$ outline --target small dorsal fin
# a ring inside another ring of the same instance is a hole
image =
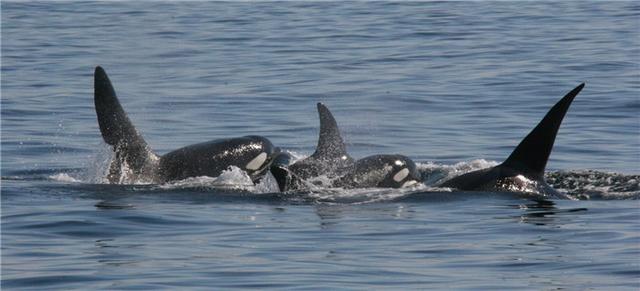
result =
[[[317,108],[320,120],[320,130],[318,144],[315,153],[311,156],[318,159],[334,159],[338,158],[345,159],[350,158],[346,150],[346,146],[340,134],[340,132],[335,119],[327,107],[323,103],[318,103]]]
[[[583,88],[585,84],[582,83],[567,94],[553,106],[542,120],[520,143],[507,159],[500,165],[522,173],[537,176],[542,176],[543,174],[557,134],[560,125],[570,105],[574,98]]]
[[[114,89],[105,71],[99,66],[95,68],[94,79],[94,98],[95,106],[98,122],[103,139],[108,144],[113,146],[113,149],[116,154],[115,158],[112,162],[109,178],[111,182],[116,182],[121,173],[122,167],[122,163],[125,161],[134,173],[139,174],[150,164],[150,158],[156,157],[150,150],[146,142],[137,131],[127,116],[120,103],[117,97]]]

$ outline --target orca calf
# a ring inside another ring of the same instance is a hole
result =
[[[408,157],[401,155],[372,155],[356,161],[354,165],[346,170],[344,175],[334,182],[334,187],[353,188],[404,188],[418,183],[421,179],[414,162]]]
[[[440,187],[454,188],[465,191],[495,191],[536,193],[548,196],[563,198],[563,196],[544,181],[544,171],[560,125],[570,105],[575,97],[583,88],[586,84],[582,83],[567,94],[553,106],[541,121],[520,143],[506,160],[501,164],[494,167],[470,172],[443,182]]]
[[[120,104],[113,87],[105,71],[99,66],[95,68],[94,79],[94,101],[99,127],[103,138],[106,143],[112,146],[116,156],[112,160],[107,178],[110,183],[123,183],[142,180],[154,183],[160,183],[192,177],[203,176],[217,177],[231,166],[235,166],[247,172],[254,182],[260,179],[267,171],[271,162],[279,150],[266,138],[259,136],[248,136],[237,138],[219,139],[184,147],[160,156],[152,152],[149,146],[133,125]]]
[[[346,153],[346,146],[341,136],[335,119],[327,107],[321,103],[317,103],[317,109],[319,114],[320,124],[320,130],[318,142],[315,152],[310,156],[306,158],[290,164],[292,157],[287,153],[281,152],[275,159],[271,167],[271,173],[275,177],[281,191],[299,190],[305,188],[304,181],[313,178],[323,175],[330,179],[334,179],[342,174],[343,170],[354,165],[355,160]]]
[[[281,191],[288,191],[306,189],[305,180],[322,176],[332,180],[331,186],[349,188],[380,187],[387,187],[398,188],[407,186],[417,183],[420,179],[414,163],[407,157],[399,155],[374,155],[356,161],[348,154],[335,119],[327,107],[319,102],[317,106],[320,122],[320,132],[316,151],[309,157],[290,165],[291,157],[288,153],[280,153],[274,160],[271,167],[271,173],[275,178]]]

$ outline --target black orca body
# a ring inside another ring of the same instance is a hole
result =
[[[332,181],[331,186],[348,188],[385,187],[399,188],[413,184],[419,180],[415,165],[408,157],[397,155],[377,155],[364,158],[356,161],[348,155],[346,148],[335,119],[327,107],[321,103],[317,103],[317,107],[320,119],[320,132],[317,149],[311,156],[290,165],[291,156],[286,153],[282,153],[274,159],[271,168],[271,173],[275,177],[281,191],[300,190],[306,188],[304,181],[316,177],[323,176]]]
[[[124,183],[134,181],[144,181],[159,183],[192,177],[203,176],[217,177],[231,166],[235,166],[247,172],[254,181],[260,179],[267,170],[272,160],[279,151],[267,138],[256,136],[247,136],[238,138],[220,139],[184,147],[161,156],[154,154],[128,118],[119,101],[111,83],[105,71],[99,66],[95,68],[94,81],[94,99],[98,122],[104,141],[113,147],[115,156],[111,163],[107,178],[110,183]]]
[[[325,176],[329,179],[334,179],[341,175],[342,171],[355,163],[354,159],[347,154],[346,148],[335,119],[327,107],[321,103],[317,103],[317,109],[319,114],[320,124],[320,130],[318,144],[314,153],[310,156],[291,164],[291,156],[286,153],[282,153],[276,157],[271,167],[271,173],[275,177],[281,191],[299,190],[305,188],[304,181],[313,178],[321,176]]]
[[[560,125],[571,103],[575,97],[584,87],[584,82],[567,94],[553,106],[541,121],[520,143],[507,159],[501,164],[494,167],[471,172],[448,180],[438,186],[466,191],[495,191],[535,193],[555,197],[564,197],[544,181],[544,171]]]
[[[312,155],[289,166],[289,170],[301,179],[306,179],[322,175],[326,175],[330,178],[335,177],[340,171],[340,169],[348,167],[354,163],[354,159],[348,155],[345,144],[342,138],[335,119],[327,107],[321,103],[317,103],[317,109],[319,114],[320,124],[320,130],[318,144],[315,151]]]
[[[401,155],[373,155],[357,160],[354,165],[346,170],[344,175],[335,182],[333,186],[347,188],[401,188],[410,186],[418,183],[421,179],[414,162],[408,157]]]

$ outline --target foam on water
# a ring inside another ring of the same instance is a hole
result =
[[[363,188],[355,189],[333,188],[317,188],[310,191],[307,195],[314,200],[323,203],[348,203],[357,204],[378,202],[391,201],[402,198],[414,193],[433,192],[450,192],[450,190],[445,188],[436,188],[427,186],[423,184],[416,184],[415,186],[397,189],[391,188]]]
[[[440,181],[448,180],[466,173],[498,165],[498,163],[494,161],[489,161],[482,159],[477,159],[467,162],[461,162],[451,165],[439,164],[430,162],[424,163],[416,163],[417,170],[420,172],[424,183],[428,185],[432,185]]]
[[[466,162],[461,162],[449,165],[430,162],[416,163],[417,168],[423,178],[423,182],[403,189],[375,188],[349,189],[331,187],[333,181],[325,176],[315,177],[304,182],[309,190],[298,194],[314,201],[326,203],[364,203],[390,201],[418,193],[451,192],[455,189],[433,187],[438,183],[469,172],[495,166],[499,162],[477,159]],[[548,183],[558,190],[566,193],[568,198],[584,200],[595,199],[613,200],[624,199],[640,199],[640,176],[592,171],[560,171],[548,172],[544,175]],[[200,176],[158,185],[148,183],[144,181],[126,181],[121,185],[148,185],[157,191],[168,191],[180,189],[198,189],[212,192],[221,191],[239,191],[252,194],[278,193],[279,189],[275,178],[269,173],[255,185],[248,174],[240,168],[232,166],[217,177]],[[109,184],[106,176],[113,154],[108,147],[104,146],[99,148],[87,163],[87,168],[82,171],[70,172],[61,172],[49,175],[48,179],[59,182],[77,184]],[[305,158],[309,155],[289,151],[295,161]]]
[[[73,183],[81,183],[84,181],[79,180],[76,178],[71,176],[67,173],[60,173],[56,174],[49,176],[49,179],[60,182]]]
[[[545,175],[546,181],[555,188],[562,191],[566,191],[570,195],[580,199],[640,199],[640,175],[625,175],[617,173],[609,173],[600,171],[586,170],[578,171],[563,171],[547,172]]]
[[[164,184],[158,185],[158,188],[163,190],[186,189],[195,188],[215,190],[239,190],[255,194],[270,193],[278,192],[278,185],[274,178],[269,173],[255,185],[250,177],[246,172],[239,168],[232,165],[228,170],[223,171],[221,175],[217,177],[212,177],[204,176],[189,178],[183,180],[170,182]]]

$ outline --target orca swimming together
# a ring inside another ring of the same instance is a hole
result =
[[[355,188],[382,187],[387,188],[397,188],[409,186],[417,183],[420,179],[414,162],[406,156],[398,155],[373,155],[356,161],[348,154],[335,119],[327,107],[319,102],[317,106],[320,122],[320,130],[317,148],[311,156],[291,164],[291,156],[286,153],[281,153],[275,159],[271,167],[271,173],[275,178],[281,191],[288,191],[305,189],[307,182],[311,179],[323,176],[331,181],[331,187]]]
[[[104,141],[111,146],[115,154],[111,162],[107,179],[111,183],[125,183],[138,182],[161,183],[201,176],[217,177],[224,171],[234,166],[244,170],[255,183],[269,173],[274,177],[281,192],[305,190],[317,184],[327,187],[358,188],[402,188],[422,182],[421,176],[412,160],[404,155],[374,155],[356,160],[349,155],[335,119],[327,107],[321,103],[317,104],[320,122],[320,130],[318,142],[315,152],[307,158],[292,163],[292,156],[276,147],[266,138],[261,136],[249,136],[215,140],[183,147],[163,155],[155,154],[130,121],[120,103],[111,82],[103,69],[97,66],[94,75],[94,100],[99,127]],[[435,185],[465,191],[493,191],[534,193],[552,197],[565,198],[544,181],[544,171],[560,126],[574,98],[585,87],[583,82],[567,94],[553,106],[541,121],[520,143],[506,160],[497,166],[464,174]]]
[[[572,101],[586,84],[582,83],[567,94],[553,106],[541,121],[520,143],[504,162],[494,167],[479,170],[464,174],[443,182],[440,186],[466,191],[491,191],[526,192],[540,194],[547,196],[562,198],[564,197],[544,181],[544,171],[560,125]]]
[[[106,72],[99,66],[95,68],[94,79],[94,101],[98,122],[102,136],[105,142],[112,146],[115,156],[111,162],[107,179],[111,183],[128,183],[138,181],[161,183],[169,181],[180,180],[191,177],[204,176],[216,177],[233,165],[247,172],[254,182],[260,179],[268,170],[272,160],[279,151],[267,138],[259,136],[249,136],[214,140],[184,147],[160,156],[152,152],[149,146],[133,125],[122,108]]]

